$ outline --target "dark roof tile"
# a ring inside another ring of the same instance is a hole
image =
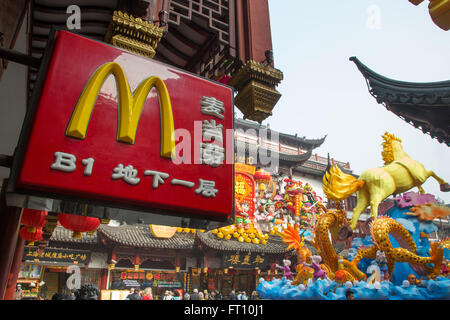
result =
[[[148,225],[125,225],[116,227],[104,225],[99,226],[99,232],[108,239],[112,241],[125,246],[149,248],[185,249],[190,249],[194,248],[195,239],[195,235],[191,233],[184,233],[176,232],[174,236],[169,239],[155,238],[152,233]]]

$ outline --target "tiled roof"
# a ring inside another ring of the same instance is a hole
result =
[[[375,98],[378,103],[382,105],[405,121],[411,124],[437,140],[450,146],[450,127],[447,122],[450,117],[450,80],[437,82],[419,83],[401,81],[390,79],[375,72],[366,66],[354,56],[349,59],[354,62],[366,80],[370,94]]]
[[[101,225],[98,232],[108,239],[112,241],[125,246],[147,248],[176,249],[194,249],[195,235],[191,233],[177,232],[175,234],[172,238],[167,239],[157,238],[154,237],[148,225],[124,225],[116,227],[105,225]]]
[[[299,145],[308,146],[313,149],[319,147],[325,142],[326,136],[318,139],[309,139],[305,137],[300,137],[296,135],[287,134],[275,131],[266,126],[258,124],[258,123],[246,120],[235,118],[234,121],[235,127],[240,127],[251,128],[257,130],[263,129],[268,131],[268,135],[273,134],[270,132],[277,132],[279,139],[286,140],[295,145]]]
[[[73,238],[72,235],[73,232],[61,226],[57,226],[54,230],[49,240],[51,241],[58,242],[66,242],[80,244],[97,244],[98,242],[98,237],[96,232],[95,231],[92,235],[88,233],[82,233],[81,239]]]
[[[275,254],[286,253],[287,245],[282,242],[282,239],[278,236],[270,236],[270,237],[266,245],[260,244],[256,244],[244,242],[240,242],[234,239],[227,240],[223,239],[220,239],[211,232],[210,231],[203,233],[198,233],[198,237],[201,242],[208,247],[216,250],[223,251],[238,251],[268,253]]]

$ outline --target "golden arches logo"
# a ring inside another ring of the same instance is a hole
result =
[[[144,104],[151,89],[155,86],[159,96],[161,127],[161,157],[170,158],[175,150],[174,127],[172,108],[169,94],[166,86],[162,79],[152,76],[142,81],[133,93],[131,92],[127,78],[123,70],[119,64],[114,62],[110,62],[99,67],[91,77],[79,98],[73,112],[66,130],[66,135],[74,138],[81,139],[85,138],[92,112],[100,90],[107,77],[113,73],[118,89],[118,121],[117,140],[125,143],[134,144],[136,136],[137,129]]]

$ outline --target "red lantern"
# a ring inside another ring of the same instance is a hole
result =
[[[60,213],[59,216],[59,221],[62,226],[67,229],[73,231],[72,237],[80,239],[82,232],[90,232],[96,230],[100,224],[100,220],[98,218],[85,216],[68,214]]]
[[[46,218],[48,214],[48,212],[39,210],[25,208],[24,210],[23,208],[21,223],[26,226],[28,227],[28,231],[31,232],[36,232],[37,227],[38,228],[42,228],[46,223]]]
[[[261,191],[265,191],[266,189],[266,184],[270,183],[272,180],[270,173],[262,169],[259,169],[255,172],[254,177],[255,181],[259,184],[259,190]]]
[[[33,245],[34,245],[34,241],[39,241],[43,239],[42,234],[43,236],[43,232],[42,228],[35,228],[35,232],[30,232],[27,227],[28,226],[25,226],[21,228],[19,233],[21,237],[25,240],[31,242],[28,244]]]

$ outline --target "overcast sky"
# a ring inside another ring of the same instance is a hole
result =
[[[328,153],[337,160],[348,161],[356,174],[360,174],[366,169],[383,166],[381,155],[381,137],[386,130],[401,138],[404,150],[414,159],[424,164],[425,168],[434,171],[446,181],[450,181],[450,148],[427,135],[402,120],[379,104],[369,93],[363,76],[349,57],[356,56],[371,69],[380,74],[393,79],[414,82],[429,82],[450,80],[450,32],[438,28],[432,21],[428,12],[428,0],[416,7],[407,0],[357,0],[325,1],[269,0],[272,37],[275,67],[284,72],[284,79],[278,87],[282,96],[274,110],[274,115],[263,122],[278,131],[315,139],[328,135],[324,144],[314,151],[325,157]],[[441,193],[437,182],[431,178],[423,186],[425,191],[433,194],[450,203],[450,192]]]

